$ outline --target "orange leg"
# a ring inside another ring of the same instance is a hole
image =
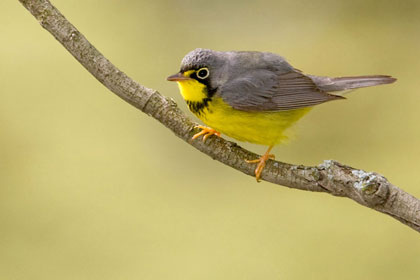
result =
[[[274,146],[270,146],[264,155],[262,155],[259,159],[253,160],[244,160],[248,163],[258,163],[258,164],[255,170],[255,174],[257,182],[259,182],[261,177],[261,174],[266,164],[266,161],[269,159],[273,159],[276,157],[272,154],[270,154],[270,152],[273,147]]]
[[[193,140],[197,138],[202,135],[204,135],[203,138],[203,143],[209,136],[214,135],[215,135],[219,137],[221,136],[220,132],[217,131],[211,128],[200,125],[198,125],[194,127],[202,129],[201,131],[195,134],[192,138]]]

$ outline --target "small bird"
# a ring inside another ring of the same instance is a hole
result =
[[[262,171],[268,159],[274,159],[274,155],[270,154],[272,147],[288,139],[286,131],[314,106],[329,101],[343,99],[339,92],[359,88],[392,83],[397,79],[386,75],[355,76],[349,77],[331,77],[317,76],[305,74],[292,66],[281,56],[268,52],[246,51],[231,51],[225,52],[199,48],[190,52],[183,58],[179,72],[168,77],[167,81],[177,81],[182,96],[193,113],[209,127],[197,126],[202,130],[191,138],[195,139],[203,135],[203,142],[212,134],[220,137],[221,133],[238,140],[268,146],[267,152],[258,159],[245,161],[257,164],[255,171],[256,180],[260,181]]]

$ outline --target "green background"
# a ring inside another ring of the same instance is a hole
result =
[[[420,237],[418,233],[389,217],[358,205],[352,201],[327,195],[293,190],[267,183],[257,184],[254,179],[209,158],[178,138],[168,129],[116,97],[97,81],[16,1],[0,1],[0,279],[361,279],[420,279]],[[165,81],[167,76],[178,71],[181,58],[189,51],[197,47],[225,50],[250,50],[269,51],[286,56],[291,64],[307,73],[334,76],[372,74],[391,74],[399,79],[396,84],[354,91],[347,99],[318,106],[297,125],[297,138],[289,144],[274,148],[277,159],[296,164],[315,165],[326,159],[333,159],[359,168],[384,174],[391,182],[420,198],[419,158],[420,154],[420,92],[420,1],[225,1],[166,1],[54,0],[53,4],[108,58],[130,76],[141,83],[175,99],[183,110],[188,112],[175,84]],[[245,147],[259,153],[264,152],[265,147],[240,143]]]

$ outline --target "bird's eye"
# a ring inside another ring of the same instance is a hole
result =
[[[206,79],[209,75],[209,71],[208,68],[203,68],[199,69],[196,73],[198,74],[196,74],[198,78],[202,79]]]

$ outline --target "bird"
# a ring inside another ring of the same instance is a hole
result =
[[[305,74],[288,63],[286,59],[279,55],[269,52],[247,51],[217,51],[208,49],[198,48],[189,52],[182,60],[179,72],[168,77],[167,80],[177,82],[181,95],[186,102],[190,111],[202,121],[206,126],[195,126],[201,130],[191,138],[196,139],[203,135],[203,142],[211,135],[215,135],[219,137],[223,134],[240,141],[263,145],[269,147],[263,156],[257,159],[246,159],[246,163],[257,164],[254,173],[258,183],[261,179],[261,175],[268,159],[274,159],[274,155],[270,153],[273,147],[284,142],[288,139],[287,131],[316,105],[331,101],[345,99],[340,93],[360,88],[393,83],[396,79],[388,75],[377,75],[336,77],[318,76]]]

